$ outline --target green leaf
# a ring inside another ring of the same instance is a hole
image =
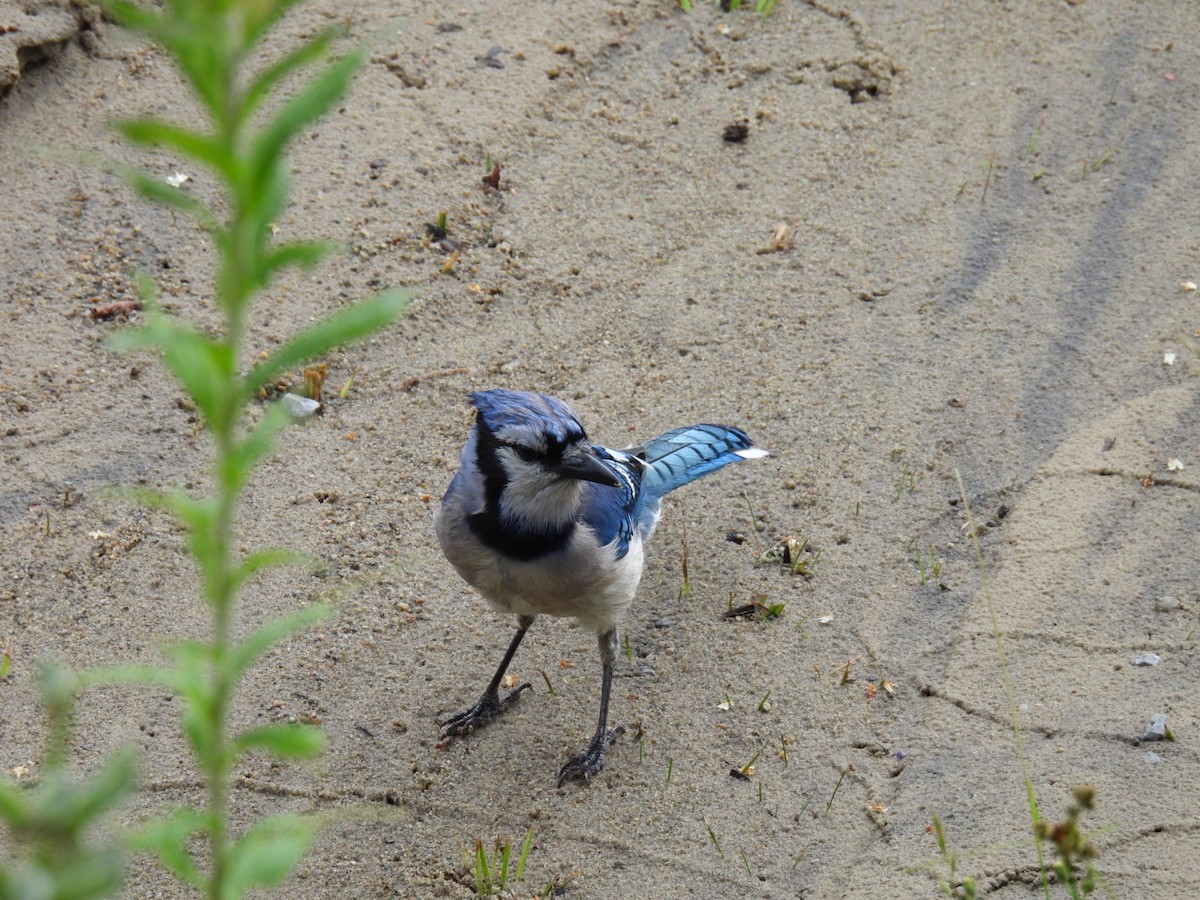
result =
[[[79,678],[74,672],[51,660],[44,663],[39,667],[37,678],[38,687],[45,698],[47,703],[53,705],[71,704],[80,686]]]
[[[165,646],[163,651],[176,662],[174,687],[184,702],[181,724],[191,747],[202,767],[213,766],[220,757],[220,748],[214,743],[216,736],[213,729],[214,713],[217,701],[212,675],[213,646],[196,641],[182,641]]]
[[[207,166],[218,174],[227,177],[229,172],[227,155],[218,141],[213,137],[204,133],[156,118],[148,117],[117,122],[115,126],[130,142],[154,148],[169,148],[181,155]]]
[[[187,840],[198,831],[208,831],[210,816],[206,811],[184,807],[176,808],[168,817],[148,821],[127,839],[131,850],[154,852],[161,863],[183,882],[199,889],[205,885],[206,880],[186,846]]]
[[[247,90],[240,113],[243,121],[248,119],[281,80],[292,72],[325,56],[334,37],[338,35],[341,29],[328,29],[300,46],[266,69],[256,77]]]
[[[222,460],[221,478],[232,495],[239,492],[257,464],[273,450],[275,435],[294,421],[282,404],[275,402],[270,405],[262,419],[244,438],[234,444],[226,458]]]
[[[123,25],[127,28],[145,33],[155,37],[162,27],[162,16],[128,0],[99,0],[99,5],[108,11]]]
[[[205,577],[206,590],[212,587],[220,573],[218,569],[220,558],[217,552],[213,530],[216,519],[216,506],[215,497],[202,500],[192,497],[180,488],[166,491],[156,491],[149,489],[130,489],[120,493],[126,493],[145,506],[169,510],[186,529],[189,549]]]
[[[280,156],[272,160],[260,170],[253,170],[248,183],[239,184],[237,189],[240,212],[246,225],[241,231],[242,238],[254,244],[239,251],[240,256],[254,266],[245,273],[248,290],[256,291],[267,283],[271,272],[268,268],[269,252],[266,246],[273,232],[272,225],[284,211],[290,188],[290,181],[284,158]]]
[[[216,745],[213,739],[211,718],[205,714],[204,707],[196,704],[187,704],[181,716],[181,727],[196,759],[204,771],[211,772],[215,770],[217,760],[221,759],[220,749]]]
[[[169,643],[163,646],[163,652],[169,657],[176,662],[179,671],[189,674],[201,671],[210,664],[213,658],[213,648],[211,644],[197,640],[182,640]]]
[[[343,309],[294,336],[267,359],[257,364],[243,379],[242,392],[244,397],[252,397],[262,387],[286,372],[313,358],[323,355],[336,346],[353,341],[380,330],[396,318],[409,303],[408,291],[393,289]]]
[[[264,820],[249,830],[233,845],[228,856],[225,882],[226,898],[240,898],[251,888],[277,886],[291,871],[310,845],[316,830],[316,822],[297,816],[280,816]]]
[[[26,791],[5,777],[0,783],[0,819],[6,822],[10,831],[14,831],[20,828],[26,820],[26,801],[29,795]]]
[[[224,431],[233,410],[223,390],[229,383],[234,369],[231,346],[226,341],[208,338],[192,326],[168,316],[156,304],[148,307],[148,320],[144,326],[126,331],[113,343],[118,349],[153,348],[161,352],[168,367],[180,382],[210,426],[217,431]]]
[[[228,113],[227,99],[232,86],[227,76],[237,68],[239,49],[229,39],[229,29],[226,17],[214,14],[210,3],[170,2],[161,24],[152,35],[171,55],[184,77],[216,123],[223,123]]]
[[[161,491],[147,488],[133,487],[121,487],[114,492],[119,495],[133,500],[152,509],[160,509],[172,513],[182,526],[189,530],[206,530],[212,527],[215,515],[215,506],[211,500],[196,499],[181,489],[175,488]]]
[[[76,834],[90,825],[93,819],[112,807],[134,789],[136,778],[135,760],[132,752],[124,751],[113,754],[87,782],[78,783],[60,772],[47,773],[39,787],[39,803],[35,815],[41,829],[50,829],[61,834]]]
[[[267,567],[305,566],[317,567],[322,565],[322,561],[316,556],[288,549],[273,548],[249,554],[236,569],[232,579],[235,590],[254,574]]]
[[[231,677],[237,679],[266,650],[287,635],[297,632],[327,617],[333,610],[328,604],[315,604],[272,620],[250,635],[232,649],[229,659]]]
[[[269,271],[273,272],[288,266],[297,265],[306,269],[313,267],[332,252],[335,246],[331,242],[311,241],[299,241],[282,244],[272,249],[266,262],[266,267]]]
[[[234,69],[238,48],[226,39],[229,32],[227,22],[229,4],[175,2],[167,3],[162,13],[151,13],[144,6],[125,0],[99,0],[101,6],[111,12],[116,19],[128,28],[142,32],[161,44],[171,55],[182,73],[215,120],[225,111],[222,99],[229,89],[221,75]],[[214,6],[225,7],[225,15],[214,14]]]
[[[53,876],[34,862],[26,860],[15,866],[0,867],[0,898],[30,898],[30,900],[42,900],[54,897],[55,888]]]
[[[165,179],[150,174],[136,167],[109,160],[102,160],[98,164],[102,169],[123,179],[136,191],[147,199],[181,211],[190,216],[205,230],[211,232],[217,229],[220,225],[218,218],[204,203],[187,193],[166,183]],[[147,295],[143,292],[142,296],[144,303]]]
[[[143,664],[117,664],[78,672],[81,687],[104,686],[116,684],[151,684],[178,690],[181,677],[177,669]]]
[[[280,156],[285,145],[306,127],[326,113],[345,93],[355,72],[363,62],[365,54],[360,49],[338,60],[302,87],[271,119],[255,137],[250,148],[251,165],[248,174],[252,183],[259,181]]]
[[[240,11],[241,37],[244,46],[249,47],[256,43],[263,34],[289,9],[303,0],[273,0],[273,2],[243,3],[234,4]]]
[[[66,861],[51,865],[50,872],[57,883],[52,900],[91,900],[114,893],[120,888],[124,873],[124,861],[117,847],[94,851],[80,850],[68,857]]]
[[[250,729],[237,736],[234,742],[235,754],[240,754],[253,749],[265,749],[282,758],[309,758],[317,755],[324,749],[326,736],[324,732],[316,726],[303,724],[275,724]]]

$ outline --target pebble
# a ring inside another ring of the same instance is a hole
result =
[[[1150,740],[1162,740],[1166,739],[1168,730],[1167,725],[1167,718],[1166,714],[1157,713],[1152,715],[1149,722],[1146,727],[1144,735],[1145,739]]]
[[[1170,612],[1182,609],[1182,604],[1175,596],[1165,595],[1155,601],[1155,610],[1158,612]]]
[[[289,392],[282,395],[281,401],[288,413],[296,418],[304,418],[312,416],[320,407],[320,402],[312,399],[303,397]]]

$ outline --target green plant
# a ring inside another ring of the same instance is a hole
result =
[[[754,774],[755,765],[766,747],[765,742],[759,749],[739,770],[743,775],[750,776]]]
[[[749,878],[753,879],[754,875],[750,865],[748,857],[746,853],[739,849],[739,854],[742,860],[744,868]]]
[[[247,315],[256,296],[283,268],[314,265],[332,249],[316,241],[274,242],[275,223],[287,206],[290,170],[283,154],[287,144],[341,99],[364,55],[357,51],[330,62],[286,99],[274,100],[281,83],[305,67],[328,60],[336,32],[325,31],[255,73],[247,70],[264,35],[297,0],[169,0],[157,9],[122,0],[105,0],[106,7],[124,24],[156,41],[169,53],[209,121],[199,128],[150,117],[118,123],[118,129],[133,145],[166,150],[209,171],[224,189],[223,208],[213,208],[184,191],[178,178],[169,183],[133,167],[112,165],[142,196],[188,215],[211,236],[218,257],[213,297],[223,323],[212,335],[164,311],[147,276],[137,278],[147,322],[112,342],[120,349],[149,349],[159,353],[200,414],[213,443],[212,490],[204,497],[179,489],[136,492],[142,502],[171,512],[184,528],[211,616],[212,632],[204,641],[183,641],[165,649],[170,661],[165,667],[118,667],[89,675],[85,681],[125,680],[167,685],[184,699],[183,728],[208,792],[203,807],[183,807],[143,826],[133,840],[135,848],[153,851],[173,874],[214,900],[231,900],[254,888],[278,885],[306,850],[316,828],[314,819],[288,815],[263,818],[240,835],[231,834],[228,804],[232,770],[243,753],[262,750],[284,759],[309,757],[321,751],[325,735],[315,726],[279,724],[234,731],[229,718],[235,688],[259,656],[281,638],[322,618],[329,609],[317,605],[276,619],[239,641],[234,634],[234,611],[240,588],[261,569],[300,562],[300,555],[270,548],[241,556],[236,519],[238,500],[256,466],[271,452],[277,434],[294,421],[280,405],[273,405],[253,424],[248,415],[261,390],[285,373],[335,347],[369,335],[393,321],[407,301],[401,292],[388,292],[343,309],[292,337],[267,357],[249,362],[244,345]],[[197,836],[208,842],[203,869],[189,846]]]
[[[785,543],[783,555],[783,563],[788,566],[791,576],[799,575],[806,578],[811,578],[820,559],[822,550],[810,548],[810,539],[805,537],[802,541],[789,537]]]
[[[843,770],[840,775],[838,780],[834,787],[833,791],[826,805],[824,812],[824,816],[828,816],[829,813],[834,801],[847,773],[847,770]]]
[[[743,499],[746,504],[751,526],[754,532],[759,533],[765,530],[766,526],[760,519],[757,514],[752,502],[747,494],[743,494]]]
[[[904,461],[900,473],[897,477],[895,484],[895,489],[893,499],[898,500],[906,493],[911,494],[916,491],[918,484],[918,480],[909,463]]]
[[[682,550],[681,563],[682,581],[677,596],[677,603],[682,604],[684,600],[691,599],[693,594],[690,582],[689,567],[689,549],[686,525],[685,523],[681,532],[681,540]]]
[[[567,890],[577,877],[577,873],[571,873],[564,876],[556,876],[549,881],[543,888],[538,896],[546,899],[567,895]]]
[[[506,838],[502,841],[497,837],[495,844],[494,858],[490,863],[482,839],[476,839],[473,860],[473,872],[475,879],[477,896],[484,897],[494,896],[506,890],[508,882],[512,845],[512,838]],[[525,866],[533,844],[533,833],[531,829],[527,834],[518,857],[512,879],[517,882],[523,877]]]
[[[756,618],[765,621],[781,617],[787,605],[781,602],[769,604],[767,595],[763,594],[753,598],[750,603],[740,605],[735,607],[733,603],[733,593],[730,592],[727,611],[722,616],[727,619],[748,618]]]
[[[66,767],[71,713],[78,682],[69,672],[54,665],[45,665],[38,682],[46,702],[48,725],[47,749],[40,780],[30,789],[8,780],[0,781],[0,818],[12,840],[13,858],[0,867],[0,898],[62,898],[102,897],[114,893],[121,885],[125,852],[120,841],[112,837],[96,842],[94,833],[103,816],[135,788],[134,754],[124,750],[113,755],[85,782],[72,778]]]
[[[716,850],[721,859],[726,858],[721,844],[712,826],[708,821],[706,817],[701,817],[707,830],[710,841]]]
[[[949,849],[942,820],[935,813],[932,823],[941,859],[947,870],[946,879],[938,875],[939,886],[943,894],[951,898],[962,898],[962,900],[974,900],[978,896],[975,880],[969,876],[959,878],[958,873],[959,854]]]
[[[442,240],[446,238],[448,234],[448,212],[444,210],[440,212],[436,222],[432,223],[426,223],[426,231],[429,236],[436,240]]]
[[[1044,117],[1038,119],[1039,120],[1032,133],[1024,152],[1025,155],[1031,157],[1037,154],[1039,144],[1044,123]]]
[[[1083,163],[1082,172],[1083,177],[1086,178],[1089,173],[1097,173],[1107,165],[1112,159],[1114,152],[1113,147],[1107,147],[1099,157],[1093,160],[1089,159],[1085,159]]]
[[[1044,819],[1035,822],[1035,835],[1039,841],[1051,844],[1057,858],[1051,867],[1060,883],[1065,886],[1073,900],[1079,900],[1093,893],[1099,876],[1091,863],[1098,853],[1096,846],[1080,831],[1079,824],[1083,812],[1093,810],[1095,803],[1095,791],[1093,787],[1087,785],[1074,789],[1074,802],[1068,807],[1066,819],[1050,826]],[[1077,868],[1082,870],[1082,876],[1076,873]]]
[[[769,15],[779,0],[755,0],[755,11],[760,15],[764,16]],[[717,0],[724,11],[731,11],[740,9],[743,4],[741,0]],[[692,0],[679,0],[680,6],[685,12],[690,12],[694,5]]]
[[[923,586],[932,581],[940,590],[949,590],[942,579],[943,562],[937,553],[935,546],[929,545],[924,549],[913,543],[914,560],[918,573],[920,584]]]

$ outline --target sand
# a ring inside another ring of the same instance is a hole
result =
[[[374,48],[348,99],[293,146],[294,196],[280,235],[331,238],[347,248],[324,267],[280,280],[255,308],[249,352],[269,349],[316,317],[388,285],[411,285],[415,301],[396,327],[327,359],[334,398],[260,469],[241,509],[242,546],[286,545],[324,558],[327,570],[264,575],[243,594],[238,632],[319,599],[335,603],[335,616],[273,650],[238,692],[237,725],[292,719],[322,724],[329,751],[308,766],[245,758],[232,799],[238,828],[274,812],[315,811],[327,824],[281,897],[472,897],[468,855],[478,839],[535,837],[516,897],[936,897],[945,872],[930,825],[936,814],[984,897],[1041,897],[1024,776],[1046,818],[1060,819],[1076,786],[1095,785],[1095,863],[1114,897],[1181,898],[1200,887],[1195,649],[1200,592],[1200,362],[1184,343],[1200,326],[1199,205],[1200,69],[1191,4],[1116,0],[830,4],[783,0],[767,19],[702,3],[689,14],[668,3],[332,3],[308,2],[280,24],[273,51],[338,20]],[[115,178],[33,150],[75,147],[192,178],[189,189],[212,198],[212,179],[165,154],[142,154],[117,141],[106,122],[133,114],[194,115],[169,60],[119,29],[64,8],[0,2],[0,223],[4,327],[0,335],[0,634],[14,662],[0,689],[0,766],[36,780],[44,734],[34,675],[47,655],[76,667],[162,660],[162,643],[206,634],[207,616],[179,530],[166,516],[118,500],[109,485],[210,485],[208,444],[179,390],[151,354],[116,355],[105,340],[129,323],[91,317],[95,306],[132,298],[135,269],[152,272],[171,310],[210,326],[211,249],[190,223],[139,200]],[[679,425],[710,421],[741,425],[773,456],[733,467],[673,495],[651,548],[614,691],[612,722],[627,727],[594,783],[555,788],[557,768],[591,736],[600,686],[594,636],[563,621],[539,620],[513,666],[533,687],[504,720],[440,750],[435,718],[475,699],[514,629],[460,581],[437,549],[430,521],[469,426],[468,391],[498,386],[546,391],[570,401],[595,441],[621,447]],[[139,750],[142,789],[120,813],[127,824],[202,797],[170,693],[132,687],[90,690],[78,709],[72,754],[84,772],[122,745]],[[133,858],[128,897],[186,896],[150,858]],[[761,557],[789,536],[808,541],[807,575]],[[443,209],[461,252],[451,269],[424,229]],[[783,605],[773,619],[725,619],[731,603]],[[1144,740],[1151,715],[1166,714],[1175,742]],[[979,528],[982,567],[973,547],[957,474]],[[498,193],[480,184],[488,156],[502,165]],[[680,598],[685,539],[691,596]]]

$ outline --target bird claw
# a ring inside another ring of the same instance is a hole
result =
[[[441,736],[444,740],[457,736],[464,736],[482,727],[499,715],[518,700],[523,691],[532,687],[527,681],[502,697],[496,692],[485,693],[475,704],[459,713],[443,719],[436,720],[441,729]]]
[[[609,729],[595,739],[584,753],[569,759],[560,770],[557,785],[560,789],[567,779],[578,779],[587,783],[602,770],[604,763],[604,754],[618,736],[625,732],[624,725]]]

